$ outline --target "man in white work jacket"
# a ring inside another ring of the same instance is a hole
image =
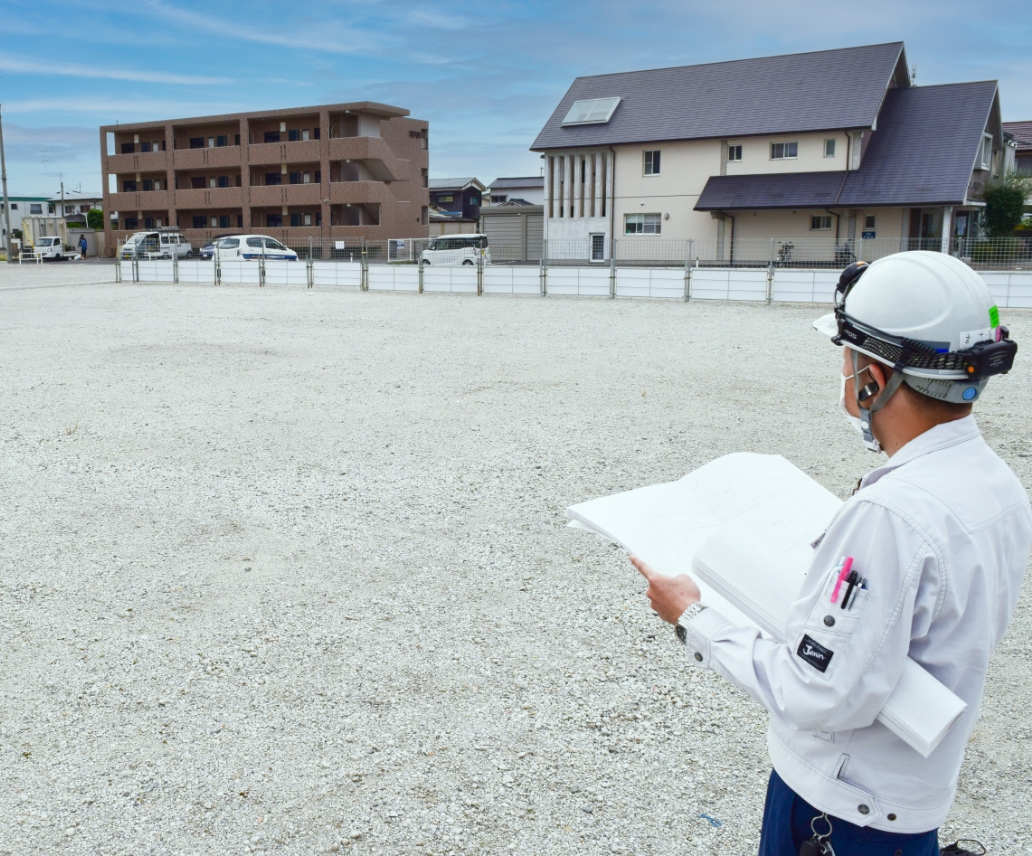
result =
[[[753,627],[736,625],[700,602],[700,590],[688,576],[666,577],[631,558],[649,582],[648,595],[657,614],[675,626],[692,664],[712,669],[734,683],[770,711],[769,750],[774,768],[768,788],[760,848],[761,856],[808,854],[919,856],[939,853],[937,833],[953,802],[964,751],[978,717],[988,662],[1015,610],[1032,540],[1032,513],[1024,486],[982,438],[970,410],[991,376],[1010,370],[1016,352],[983,280],[961,261],[940,253],[909,252],[846,268],[837,287],[835,312],[813,325],[844,347],[841,406],[869,449],[886,453],[889,459],[867,474],[818,542],[806,580],[788,618],[785,644],[764,637]],[[968,705],[937,748],[926,758],[875,719],[898,681],[906,657],[914,660]],[[845,557],[851,558],[848,577],[842,573]]]

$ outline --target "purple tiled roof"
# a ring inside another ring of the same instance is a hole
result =
[[[912,205],[947,205],[964,203],[984,131],[998,90],[996,81],[890,90],[858,171],[714,176],[709,179],[696,206],[696,210],[735,210],[759,208],[862,207]]]
[[[890,81],[903,88],[909,85],[902,41],[886,44],[753,59],[576,78],[530,149],[539,150],[673,140],[699,139],[872,127]],[[621,99],[609,123],[561,126],[574,101],[615,96]]]

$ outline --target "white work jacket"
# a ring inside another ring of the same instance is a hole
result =
[[[860,490],[843,505],[819,543],[799,597],[790,611],[785,645],[764,637],[755,628],[735,625],[713,609],[705,609],[690,622],[686,642],[690,663],[711,668],[736,684],[770,711],[769,750],[775,770],[796,793],[820,810],[862,826],[898,833],[920,833],[939,827],[946,818],[954,798],[964,751],[978,717],[988,662],[1014,614],[1032,542],[1032,512],[1026,490],[1006,464],[987,446],[971,416],[935,427],[916,438],[863,479]],[[895,685],[908,655],[967,703],[967,708],[927,759],[875,719]],[[838,562],[847,555],[866,583],[847,612],[830,603]],[[824,622],[830,613],[836,619],[832,627]]]

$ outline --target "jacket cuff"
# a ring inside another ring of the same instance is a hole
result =
[[[688,623],[688,632],[685,645],[687,653],[693,664],[706,668],[710,668],[711,650],[711,643],[713,638],[721,628],[729,624],[728,620],[712,607],[707,607]]]

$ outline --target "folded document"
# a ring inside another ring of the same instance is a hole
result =
[[[782,457],[739,453],[719,458],[675,482],[651,486],[572,506],[567,512],[571,526],[597,532],[643,559],[658,571],[671,576],[691,570],[703,593],[703,600],[733,622],[755,626],[778,641],[784,641],[784,623],[811,563],[813,545],[842,505],[840,500]],[[907,659],[897,685],[877,719],[926,758],[935,748],[967,705],[913,660]]]

